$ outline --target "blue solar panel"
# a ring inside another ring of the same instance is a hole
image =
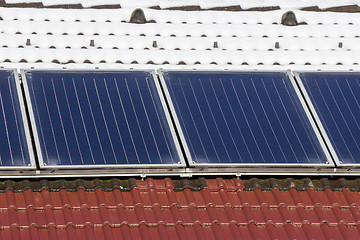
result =
[[[182,165],[174,138],[165,113],[157,87],[151,72],[140,71],[108,72],[37,71],[25,71],[26,86],[31,102],[31,111],[35,127],[37,145],[40,150],[41,158],[43,167],[61,166],[70,167],[78,166],[91,167],[121,166],[125,167],[144,166],[167,166]]]
[[[308,95],[325,131],[327,136],[331,143],[332,147],[335,151],[336,157],[340,164],[349,165],[360,164],[360,73],[332,73],[316,72],[312,73],[299,73],[299,76],[306,90]]]
[[[227,164],[250,165],[300,166],[305,165],[327,165],[329,160],[301,104],[292,83],[286,73],[236,72],[206,72],[164,71],[161,78],[172,101],[174,115],[176,116],[181,134],[186,143],[186,150],[189,154],[192,164],[219,165]]]
[[[15,76],[15,71],[1,70],[0,73],[0,137],[1,141],[0,148],[0,169],[13,167],[18,168],[23,168],[34,167],[32,155],[30,140],[27,138],[28,130],[25,126],[26,122],[24,121],[21,104],[19,97],[18,91],[20,91],[20,84]]]

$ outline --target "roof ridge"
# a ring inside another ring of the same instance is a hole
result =
[[[69,192],[75,192],[80,190],[89,191],[94,191],[100,189],[106,192],[112,191],[116,189],[123,191],[129,191],[137,186],[135,178],[130,178],[126,180],[122,180],[114,178],[110,180],[103,180],[99,179],[87,180],[82,179],[70,180],[61,179],[57,180],[49,180],[45,179],[37,180],[25,180],[17,182],[16,181],[6,180],[0,183],[0,193],[8,191],[12,191],[16,193],[23,192],[29,190],[33,192],[40,192],[46,190],[52,192],[57,192],[64,189]]]
[[[26,180],[18,181],[6,180],[2,182],[0,180],[0,193],[8,191],[12,191],[16,193],[23,192],[29,190],[33,192],[40,192],[44,190],[52,192],[57,192],[61,190],[65,190],[69,192],[75,192],[80,190],[89,191],[95,191],[99,189],[105,192],[109,192],[118,189],[122,191],[130,191],[134,188],[141,190],[148,190],[148,188],[162,189],[164,191],[169,188],[175,191],[182,191],[189,188],[192,191],[199,191],[208,185],[205,179],[206,178],[172,180],[167,177],[166,186],[156,184],[153,178],[148,178],[144,181],[137,180],[134,178],[124,179],[113,178],[109,180],[96,178],[91,180],[78,179],[74,180],[67,180],[63,179],[55,180],[49,180],[45,179],[37,180]]]
[[[323,191],[327,189],[330,189],[334,191],[341,191],[345,189],[348,189],[355,192],[360,191],[360,178],[352,180],[346,180],[345,178],[335,179],[324,178],[318,179],[312,179],[308,178],[298,179],[291,178],[281,179],[277,179],[273,178],[265,179],[252,178],[248,180],[242,180],[244,187],[244,191],[252,191],[258,189],[265,191],[270,191],[274,189],[278,189],[281,191],[288,191],[291,189],[295,189],[298,191],[305,191],[309,189],[313,189],[315,191]]]
[[[156,179],[148,178],[143,181],[134,178],[124,179],[113,178],[111,179],[103,179],[97,178],[89,180],[85,179],[67,180],[63,179],[55,180],[46,180],[48,179],[14,181],[10,180],[0,181],[0,193],[11,191],[18,193],[29,190],[33,192],[40,192],[44,190],[52,192],[57,192],[61,190],[65,190],[69,192],[75,192],[81,190],[90,192],[95,191],[100,189],[105,192],[110,192],[116,189],[123,191],[130,191],[135,188],[141,191],[146,191],[150,188],[159,191],[166,191],[170,189],[176,192],[188,189],[192,191],[200,191],[204,189],[210,191],[217,191],[221,189],[228,191],[253,191],[257,189],[264,191],[271,191],[276,189],[280,191],[288,191],[292,189],[299,191],[305,191],[312,189],[315,191],[324,191],[328,189],[337,192],[347,189],[352,192],[360,192],[360,178],[352,179],[348,179],[342,178],[338,179],[320,178],[322,179],[312,178],[307,178],[299,179],[289,178],[277,179],[273,178],[263,179],[256,178],[246,179],[240,179],[234,178],[230,179],[218,178],[214,179],[210,178],[178,179],[174,179],[166,178],[165,183]]]

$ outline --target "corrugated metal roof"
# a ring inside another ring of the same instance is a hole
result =
[[[78,180],[73,182],[65,181],[39,181],[9,182],[1,183],[3,193],[0,194],[0,237],[6,239],[75,239],[245,239],[359,239],[360,197],[357,188],[359,180],[331,180],[327,179],[317,180],[304,179],[300,180],[251,179],[253,180],[223,179],[172,180],[167,178],[164,179],[128,180],[88,181]],[[280,188],[276,186],[284,186],[284,182],[289,183],[287,188]],[[274,186],[269,188],[264,186]]]

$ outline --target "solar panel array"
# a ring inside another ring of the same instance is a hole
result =
[[[11,168],[34,168],[33,160],[31,159],[29,149],[31,149],[30,139],[26,137],[27,126],[23,119],[21,104],[18,92],[20,89],[20,84],[16,79],[14,71],[6,70],[1,70],[0,73],[0,137],[1,141],[0,148],[0,166],[2,169]]]
[[[278,166],[299,165],[326,165],[330,159],[326,155],[312,126],[302,106],[292,83],[286,73],[226,72],[162,71],[163,84],[167,87],[174,109],[173,114],[177,116],[180,128],[187,147],[187,151],[193,165],[203,164],[208,165],[273,165]]]
[[[309,73],[299,73],[300,80],[305,88],[308,96],[311,101],[317,115],[335,152],[336,157],[340,164],[347,165],[353,165],[360,164],[360,73],[350,73],[352,72],[342,73],[307,72]]]
[[[48,71],[28,70],[22,72],[23,85],[40,169],[54,169],[63,168],[79,169],[100,168],[161,168],[186,167],[185,158],[190,166],[224,167],[235,166],[308,167],[335,166],[358,166],[360,162],[360,73],[310,72],[295,73],[295,79],[290,73],[280,72],[180,71],[160,71],[158,75],[151,71]],[[19,79],[15,70],[0,70],[0,170],[15,169],[35,169],[36,167],[24,101]]]
[[[137,166],[178,166],[182,165],[170,126],[167,119],[155,81],[151,72],[141,71],[107,72],[37,71],[26,71],[25,75],[28,92],[35,129],[35,139],[41,154],[40,160],[42,166],[47,167],[62,166],[66,167],[83,166],[87,167],[124,166],[128,167]]]

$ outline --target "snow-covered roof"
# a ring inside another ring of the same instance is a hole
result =
[[[317,69],[358,70],[360,61],[360,13],[317,11],[306,11],[301,9],[313,6],[314,1],[265,1],[261,0],[251,1],[232,0],[220,1],[203,0],[191,1],[192,4],[206,8],[238,5],[243,9],[268,6],[278,6],[278,10],[264,11],[230,11],[202,10],[194,11],[166,10],[165,8],[177,6],[186,6],[185,1],[165,1],[161,0],[133,1],[116,0],[98,1],[72,0],[61,1],[53,0],[5,0],[7,6],[0,8],[0,67],[23,68],[98,68],[102,69],[157,68],[239,69],[280,70],[292,69],[297,70]],[[63,4],[81,4],[85,7],[108,4],[122,6],[114,9],[81,9],[14,7],[8,7],[23,2],[40,2],[45,6]],[[142,24],[130,23],[130,17],[136,5],[142,7],[148,23]],[[281,24],[282,15],[289,10],[293,10],[300,25],[294,26],[285,26]],[[338,1],[317,1],[316,8],[340,7]],[[342,1],[342,5],[356,5],[359,1]],[[149,8],[157,5],[157,9]]]
[[[300,9],[310,7],[317,7],[322,9],[345,6],[357,6],[360,2],[357,0],[344,0],[340,1],[334,0],[296,0],[298,1],[290,0],[190,0],[138,0],[134,1],[130,0],[3,0],[4,5],[19,4],[34,4],[46,6],[80,5],[85,8],[103,6],[114,6],[119,5],[123,8],[134,7],[147,7],[158,6],[161,8],[166,8],[190,6],[198,6],[201,8],[205,9],[228,6],[239,6],[243,9],[248,9],[270,7],[275,7],[283,9]]]

